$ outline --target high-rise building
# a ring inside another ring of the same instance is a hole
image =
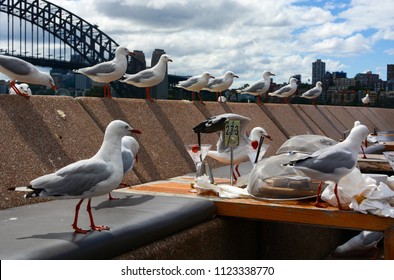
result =
[[[325,80],[324,79],[324,76],[326,72],[325,63],[321,59],[317,59],[316,61],[312,63],[312,83],[313,85],[317,83],[316,82]]]
[[[168,97],[168,73],[166,73],[164,80],[159,84],[156,86],[152,87],[151,91],[152,97],[156,97],[158,99],[167,99]],[[166,52],[162,49],[155,49],[153,52],[151,62],[151,67],[152,67],[157,64],[161,56],[162,55]]]
[[[374,74],[370,71],[365,72],[367,73],[358,73],[355,77],[356,85],[365,88],[372,90],[376,90],[376,86],[379,80],[379,74]]]
[[[386,90],[389,91],[394,91],[394,64],[388,64],[387,67],[387,86]]]

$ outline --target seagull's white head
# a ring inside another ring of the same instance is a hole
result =
[[[274,74],[269,71],[265,70],[263,73],[263,78],[266,79],[270,78],[270,76],[275,76],[275,74]]]
[[[208,72],[204,72],[202,75],[203,78],[208,78],[206,79],[212,78],[216,78],[213,76]]]
[[[173,61],[169,55],[165,54],[163,54],[162,56],[161,54],[160,61],[167,62],[173,62]]]
[[[135,54],[128,49],[129,48],[119,46],[115,51],[115,56],[122,56],[133,55]]]
[[[135,138],[131,136],[124,136],[122,139],[122,146],[126,147],[125,148],[130,150],[134,156],[135,157],[136,157],[140,147],[139,144]]]
[[[316,84],[317,87],[322,87],[322,82],[318,81]]]
[[[272,137],[268,134],[264,128],[260,127],[256,127],[254,128],[253,128],[250,134],[250,138],[252,141],[254,140],[258,141],[261,137],[264,137],[269,139],[272,140]]]
[[[240,77],[231,71],[227,71],[224,76],[228,78],[238,78]]]
[[[290,80],[290,84],[295,85],[298,81],[299,80],[295,78],[291,78]]]
[[[106,136],[107,134],[119,136],[121,137],[129,135],[132,133],[140,134],[141,132],[138,130],[131,127],[130,125],[123,121],[119,120],[113,120],[107,127],[105,133]]]

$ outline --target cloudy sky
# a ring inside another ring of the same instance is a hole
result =
[[[351,78],[358,73],[369,70],[380,75],[381,79],[386,80],[386,72],[387,64],[394,64],[394,17],[392,0],[341,0],[337,1],[271,0],[134,0],[48,0],[78,15],[93,24],[97,24],[100,29],[120,44],[134,50],[143,50],[149,66],[152,52],[155,48],[164,49],[175,61],[168,66],[171,74],[194,75],[207,71],[216,76],[222,75],[226,70],[231,70],[241,77],[232,86],[237,87],[261,78],[263,70],[267,69],[276,74],[274,81],[278,83],[287,82],[291,75],[301,74],[304,83],[311,79],[312,62],[319,58],[326,62],[326,71],[346,71]]]

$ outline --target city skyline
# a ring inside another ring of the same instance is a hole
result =
[[[276,74],[273,81],[277,83],[285,83],[292,75],[301,74],[303,82],[312,82],[312,63],[319,58],[326,63],[326,72],[343,71],[350,77],[369,71],[378,74],[383,81],[387,79],[387,64],[394,64],[394,19],[391,0],[381,0],[378,5],[366,0],[316,1],[277,0],[273,1],[242,0],[224,1],[149,0],[145,1],[124,0],[112,1],[70,0],[66,1],[52,0],[52,2],[76,14],[93,24],[98,24],[100,29],[121,44],[133,50],[140,50],[144,52],[149,66],[151,54],[155,48],[164,49],[175,61],[169,65],[169,74],[193,75],[208,71],[217,76],[221,75],[229,69],[241,77],[235,80],[232,87],[236,88],[261,78],[262,72],[267,69]]]

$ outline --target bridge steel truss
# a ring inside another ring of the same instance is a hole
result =
[[[98,25],[92,25],[76,15],[54,4],[44,0],[0,0],[0,25],[0,48],[0,53],[16,56],[28,61],[36,65],[48,67],[72,69],[94,64],[112,59],[116,48],[118,44],[106,34],[98,29]]]

